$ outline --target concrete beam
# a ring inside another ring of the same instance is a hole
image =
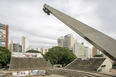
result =
[[[116,40],[110,37],[95,29],[75,19],[57,10],[50,6],[45,4],[44,7],[44,9],[43,9],[45,12],[46,13],[49,15],[50,15],[50,12],[52,14],[60,20],[69,27],[77,33],[86,40],[94,46],[101,51],[107,56],[111,59],[116,62]]]

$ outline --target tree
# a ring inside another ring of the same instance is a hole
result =
[[[42,53],[40,51],[34,50],[30,50],[26,51],[26,53]]]
[[[11,53],[6,47],[0,47],[0,67],[6,66],[9,62],[10,64]]]
[[[93,57],[103,57],[102,53],[101,55],[96,55]]]
[[[41,51],[33,50],[29,50],[25,52],[28,53],[42,53],[40,54],[44,57],[43,53],[39,52]]]
[[[68,64],[74,60],[75,58],[76,60],[76,57],[73,53],[72,51],[67,48],[55,46],[55,47],[50,48],[46,54],[44,55],[45,59],[50,61],[52,65],[53,64],[62,64],[64,66]]]
[[[116,69],[116,64],[115,62],[112,66],[112,68]]]

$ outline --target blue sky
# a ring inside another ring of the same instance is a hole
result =
[[[116,4],[115,6],[116,1],[114,0],[0,0],[0,23],[1,23],[9,25],[9,43],[12,39],[16,42],[21,44],[21,37],[24,36],[28,37],[29,41],[29,45],[33,47],[34,48],[39,48],[43,47],[45,48],[49,48],[53,46],[57,45],[57,38],[61,37],[59,36],[64,36],[68,34],[73,34],[74,38],[78,40],[80,42],[84,42],[86,46],[92,47],[92,45],[90,44],[69,28],[59,20],[52,15],[49,16],[44,13],[42,9],[45,3],[69,15],[86,24],[102,32],[115,39],[116,39],[116,8],[115,10]]]

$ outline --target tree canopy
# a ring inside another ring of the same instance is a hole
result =
[[[103,55],[101,54],[100,55],[96,55],[93,57],[103,57]]]
[[[44,55],[45,59],[50,61],[52,65],[53,64],[62,64],[64,66],[68,64],[74,60],[75,58],[76,60],[76,57],[73,53],[72,51],[67,48],[55,46],[55,47],[50,48],[46,54]]]
[[[6,47],[0,47],[0,67],[6,66],[9,62],[10,64],[11,53]]]
[[[40,51],[34,50],[30,50],[26,51],[26,53],[42,53]]]
[[[116,69],[116,64],[115,62],[112,66],[112,68]]]

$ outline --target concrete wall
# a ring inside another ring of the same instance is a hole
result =
[[[106,58],[104,62],[102,63],[98,69],[98,70],[101,69],[100,73],[101,72],[109,72],[110,68],[112,68],[112,64],[109,58]],[[106,67],[101,67],[102,65],[106,65]]]

